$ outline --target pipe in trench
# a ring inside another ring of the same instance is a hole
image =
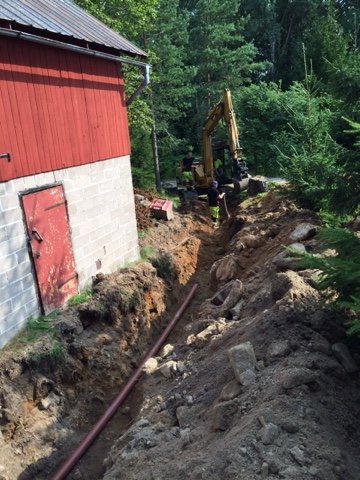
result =
[[[72,470],[75,465],[86,452],[124,401],[141,375],[146,361],[157,353],[177,322],[180,318],[189,304],[199,284],[194,284],[180,307],[152,348],[148,352],[137,369],[115,399],[92,429],[84,438],[75,450],[69,456],[64,463],[58,470],[52,478],[52,480],[63,480]]]

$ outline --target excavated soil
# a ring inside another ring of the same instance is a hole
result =
[[[344,318],[328,309],[314,287],[314,272],[302,270],[298,260],[291,257],[285,246],[317,253],[316,225],[320,222],[311,212],[299,209],[291,202],[272,192],[238,205],[235,198],[228,203],[233,216],[214,232],[210,227],[203,202],[194,202],[171,222],[151,221],[151,231],[139,241],[148,259],[111,275],[97,275],[92,298],[83,305],[63,311],[56,319],[56,340],[61,346],[62,355],[54,355],[53,339],[45,336],[33,345],[14,344],[3,351],[0,360],[0,427],[0,479],[48,479],[101,415],[174,313],[192,284],[197,282],[199,287],[191,306],[172,332],[159,356],[153,360],[125,403],[69,477],[75,479],[138,480],[233,479],[360,480],[360,424],[359,353],[356,341],[348,345],[343,326]]]

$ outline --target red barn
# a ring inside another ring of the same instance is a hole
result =
[[[121,63],[133,63],[147,72],[144,52],[104,25],[69,0],[2,0],[0,6],[0,309],[0,347],[10,340],[30,317],[53,311],[91,282],[92,276],[98,272],[108,273],[139,256],[130,164],[130,147]]]

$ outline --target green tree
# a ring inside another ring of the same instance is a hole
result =
[[[260,174],[272,175],[279,173],[279,166],[277,160],[279,153],[275,146],[277,135],[286,129],[289,116],[285,108],[283,99],[284,95],[279,86],[273,83],[269,84],[262,82],[258,84],[253,84],[241,90],[235,106],[241,134],[240,142],[251,171]]]
[[[193,81],[196,69],[187,64],[187,58],[189,47],[189,38],[188,34],[189,12],[179,9],[179,0],[159,0],[157,20],[148,38],[148,46],[154,54],[152,60],[151,103],[156,124],[156,128],[159,150],[161,172],[163,177],[169,176],[174,177],[176,165],[176,155],[184,146],[186,142],[182,135],[182,126],[186,121],[186,114],[190,107],[194,91]]]
[[[337,176],[342,173],[342,168],[338,161],[341,156],[341,148],[330,135],[331,125],[338,112],[336,103],[332,97],[322,93],[317,88],[317,82],[314,75],[306,75],[305,81],[294,83],[284,95],[285,107],[289,115],[289,122],[287,128],[278,135],[277,143],[280,154],[279,161],[282,173],[292,184],[296,196],[305,206],[315,209],[328,209],[334,194]]]
[[[84,9],[130,41],[136,42],[141,40],[143,34],[148,30],[150,25],[155,21],[156,15],[156,7],[159,0],[74,0],[78,5]]]
[[[195,0],[188,5],[190,13],[190,41],[189,62],[196,68],[195,85],[195,95],[189,124],[188,134],[193,144],[198,144],[201,128],[209,110],[218,100],[225,88],[229,88],[234,96],[236,92],[242,85],[250,83],[264,67],[263,64],[255,61],[257,50],[251,42],[246,42],[243,36],[245,21],[237,16],[239,2],[235,0]]]
[[[358,316],[349,326],[349,333],[360,335],[360,322],[359,318],[360,312],[360,239],[352,232],[343,228],[325,228],[320,231],[318,235],[323,250],[330,249],[336,253],[326,256],[302,255],[302,263],[304,267],[320,271],[318,278],[317,287],[324,292],[327,299],[331,301],[333,305],[341,309],[351,310]]]

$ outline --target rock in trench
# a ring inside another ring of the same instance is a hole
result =
[[[154,358],[149,358],[146,362],[143,368],[144,372],[147,374],[151,374],[157,369],[158,365],[158,361]]]
[[[334,354],[337,359],[341,364],[347,373],[354,373],[358,371],[359,369],[357,365],[351,355],[350,352],[345,344],[341,343],[333,344],[331,348]]]
[[[289,239],[293,242],[298,242],[307,240],[313,237],[316,233],[316,231],[317,227],[314,225],[310,223],[300,223],[290,235]]]
[[[219,399],[221,401],[228,401],[233,399],[241,394],[242,390],[240,385],[237,380],[232,380],[232,381],[225,385],[222,390]]]
[[[176,373],[176,362],[171,360],[170,360],[159,367],[158,370],[164,377],[169,378],[174,374]]]
[[[238,410],[239,406],[237,400],[230,400],[232,401],[223,402],[215,405],[212,411],[212,426],[215,431],[219,430],[224,431],[228,429],[234,420],[234,416]]]
[[[255,370],[247,369],[239,375],[239,380],[241,385],[246,386],[248,386],[254,384],[256,380],[256,373],[253,371]]]
[[[256,364],[256,359],[254,350],[252,345],[249,341],[244,343],[240,344],[233,347],[228,351],[230,362],[234,370],[235,376],[237,380],[241,383],[241,374],[247,370],[251,370],[255,372]]]
[[[291,349],[288,341],[286,340],[279,340],[271,343],[267,351],[266,357],[268,361],[271,361],[275,359],[287,356],[290,353]]]
[[[298,386],[315,382],[317,379],[317,375],[309,369],[293,367],[288,369],[283,372],[282,377],[281,384],[285,390],[289,390]]]
[[[301,466],[303,466],[305,463],[305,457],[304,453],[299,447],[295,446],[289,450],[290,454],[295,461]]]
[[[210,287],[212,291],[216,290],[219,285],[234,279],[238,277],[242,269],[241,264],[239,258],[233,254],[230,254],[216,261],[212,266],[210,272]]]
[[[261,433],[261,438],[264,445],[270,445],[274,443],[277,439],[279,437],[279,433],[280,433],[279,429],[275,424],[271,423],[268,423],[264,425],[264,426]]]

